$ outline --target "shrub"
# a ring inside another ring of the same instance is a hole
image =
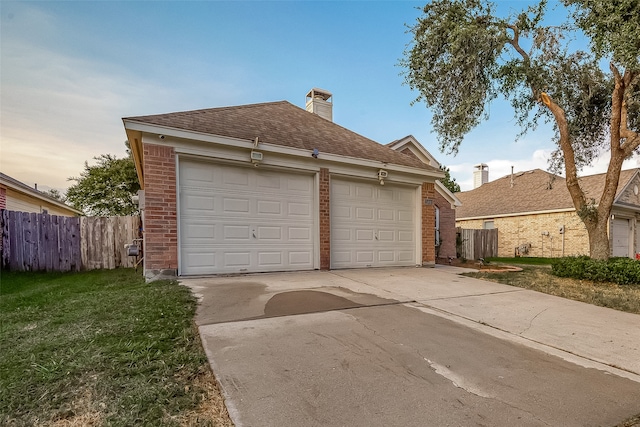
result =
[[[588,280],[599,282],[611,282],[620,285],[640,285],[640,262],[627,258],[611,258],[607,261],[597,260],[593,260],[585,256],[578,257],[567,257],[554,260],[552,264],[552,274],[561,277],[565,277]]]

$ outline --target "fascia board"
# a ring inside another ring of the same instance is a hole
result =
[[[461,202],[455,195],[438,180],[436,182],[436,190],[451,204],[451,208],[454,209],[457,207],[462,206]]]
[[[464,217],[456,217],[456,221],[464,221],[485,219],[502,218],[514,217],[530,215],[536,215],[558,213],[575,212],[575,208],[566,208],[562,209],[538,211],[523,212],[508,214],[486,215],[482,216]]]
[[[166,140],[167,136],[180,139],[220,144],[238,148],[253,149],[255,142],[247,140],[220,136],[191,131],[187,131],[154,125],[153,126],[133,121],[124,120],[126,129],[139,131],[145,133],[166,135],[164,140],[153,141],[154,144],[176,146]],[[368,167],[421,176],[434,179],[444,178],[444,173],[438,170],[428,170],[364,159],[320,152],[320,157],[324,162],[339,163],[357,166]],[[259,143],[256,150],[271,153],[275,153],[297,157],[308,158],[311,154],[310,150],[306,150],[267,143]]]

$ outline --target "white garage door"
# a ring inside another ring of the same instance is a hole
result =
[[[358,182],[331,178],[331,268],[348,268],[416,265],[416,226],[415,222],[416,188]]]
[[[272,171],[261,168],[247,168],[186,159],[181,159],[179,164],[180,274],[185,275],[242,272],[258,272],[314,269],[313,196],[314,181],[312,176]]]
[[[614,218],[612,222],[612,253],[614,257],[629,257],[629,241],[630,234],[629,219]]]

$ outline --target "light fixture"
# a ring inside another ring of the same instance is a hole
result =
[[[263,160],[263,153],[258,151],[252,150],[250,156],[251,162],[257,167],[259,163]]]
[[[380,185],[384,185],[384,179],[388,177],[388,173],[386,170],[382,169],[380,169],[377,174]]]

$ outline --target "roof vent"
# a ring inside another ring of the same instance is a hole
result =
[[[314,113],[327,120],[332,121],[332,103],[333,101],[331,93],[322,89],[312,88],[306,96],[306,110],[312,113]]]
[[[482,163],[474,166],[473,181],[474,179],[474,189],[479,187],[488,182],[489,173],[487,164]]]

